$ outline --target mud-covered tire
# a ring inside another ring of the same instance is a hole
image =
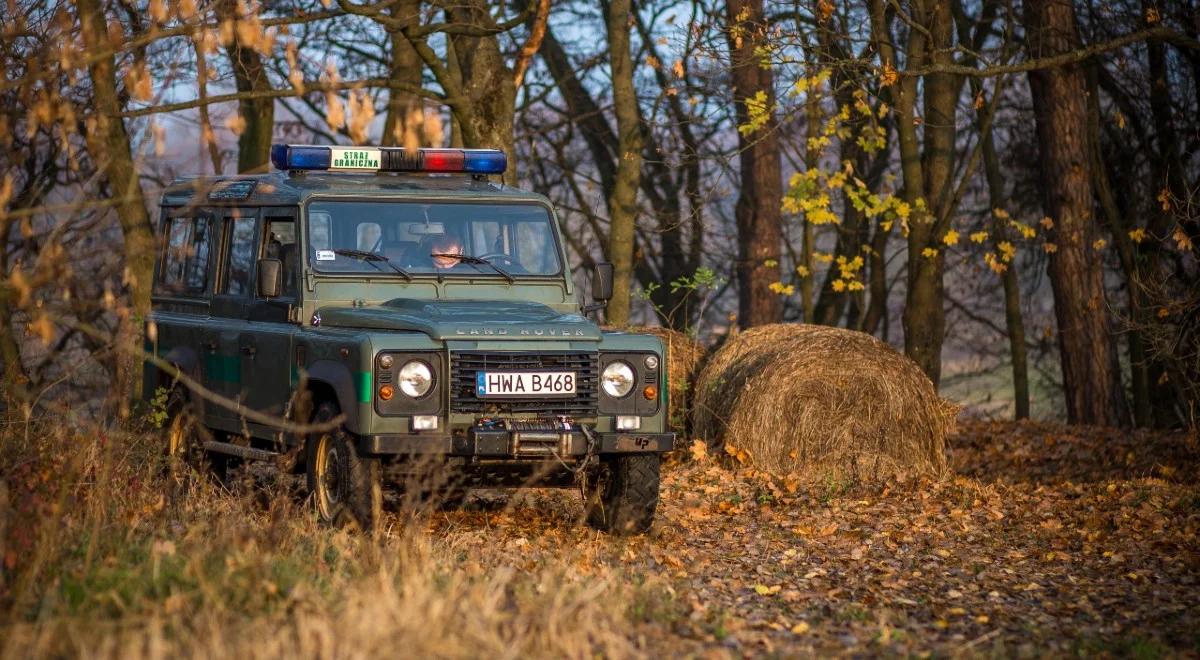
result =
[[[336,526],[356,525],[364,531],[372,531],[376,526],[382,513],[382,483],[379,459],[360,456],[353,435],[340,426],[332,430],[310,434],[306,442],[307,486],[313,498],[318,517],[324,523]],[[327,422],[337,417],[339,411],[334,403],[324,402],[319,405],[313,417],[313,423]]]
[[[649,530],[653,521],[659,498],[660,468],[660,456],[656,453],[603,457],[588,493],[587,523],[592,527],[608,533],[622,535],[644,534]]]

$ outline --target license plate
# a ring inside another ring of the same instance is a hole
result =
[[[502,397],[527,397],[570,396],[576,393],[576,378],[574,372],[508,372],[478,371],[476,377],[476,394],[479,398]]]

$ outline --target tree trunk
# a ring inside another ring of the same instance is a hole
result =
[[[464,146],[470,148],[501,148],[508,156],[509,166],[502,178],[506,184],[515,185],[517,177],[513,123],[517,90],[512,71],[506,66],[497,35],[475,36],[458,34],[450,36],[462,80],[462,91],[468,102],[452,108],[458,120]],[[494,25],[487,3],[482,0],[465,0],[448,6],[447,13],[451,22],[475,26]]]
[[[1046,239],[1057,247],[1049,258],[1049,274],[1053,290],[1067,412],[1070,422],[1119,426],[1129,419],[1110,333],[1100,259],[1093,245],[1097,236],[1093,214],[1093,191],[1087,145],[1087,87],[1084,71],[1077,65],[1029,72],[1038,135],[1044,212],[1055,222]],[[1024,15],[1031,58],[1046,57],[1076,50],[1079,46],[1074,9],[1070,0],[1027,0]]]
[[[921,193],[929,213],[914,209],[909,225],[907,297],[904,318],[906,354],[918,364],[936,386],[940,382],[941,356],[945,325],[944,300],[944,249],[937,231],[937,218],[941,218],[953,187],[958,87],[956,77],[949,74],[930,74],[924,77],[924,138],[921,157]],[[954,23],[950,3],[945,0],[927,0],[917,15],[927,30],[929,43],[920,49],[929,53],[928,61],[933,64],[953,64]],[[905,177],[905,190],[917,187]]]
[[[764,20],[762,0],[731,0],[727,5],[727,34],[731,56],[731,77],[738,127],[749,124],[751,117],[749,104],[760,94],[765,102],[766,121],[756,130],[745,132],[739,130],[739,157],[741,188],[735,210],[738,232],[738,256],[737,271],[739,302],[738,323],[744,328],[781,321],[782,315],[781,297],[770,289],[771,284],[779,281],[782,236],[781,217],[782,190],[779,140],[774,112],[775,100],[772,70],[762,66],[758,48],[765,45],[767,24]]]
[[[431,145],[424,131],[424,110],[420,96],[410,91],[393,88],[389,92],[389,97],[381,141],[383,146],[401,146],[412,149]],[[399,82],[418,89],[422,84],[423,63],[419,55],[408,40],[400,32],[392,30],[390,34],[391,50],[390,70],[389,75],[392,81]],[[398,20],[415,26],[419,23],[420,0],[401,0],[391,7],[392,16]]]
[[[612,0],[607,7],[606,20],[613,90],[613,99],[617,123],[619,156],[614,186],[609,196],[608,205],[610,215],[609,256],[614,266],[614,293],[606,312],[608,322],[615,325],[624,325],[629,322],[632,279],[634,236],[637,213],[637,194],[640,183],[643,144],[641,123],[633,77],[633,66],[630,52],[631,0]]]
[[[1009,344],[1015,407],[1015,420],[1027,419],[1030,414],[1030,400],[1028,376],[1028,363],[1016,260],[1012,259],[1000,276],[1002,282],[1005,305],[1005,319]],[[993,208],[1001,208],[1007,198],[991,129],[989,127],[981,137],[986,180],[988,185],[990,203]],[[1008,239],[1008,230],[1003,220],[997,218],[991,233],[994,246]]]
[[[124,237],[124,258],[128,291],[131,309],[122,310],[117,342],[127,350],[119,351],[115,359],[115,377],[119,411],[123,416],[127,414],[129,401],[140,389],[141,361],[134,353],[141,343],[141,322],[149,310],[155,252],[153,234],[133,158],[128,135],[120,115],[122,108],[117,94],[116,69],[113,56],[99,57],[89,65],[92,88],[91,128],[87,136],[88,150],[108,181],[111,191],[120,200],[115,207]],[[77,0],[76,9],[80,22],[83,41],[88,52],[101,53],[116,50],[109,42],[108,21],[99,0]]]
[[[252,98],[239,100],[239,114],[246,124],[238,138],[238,173],[263,172],[268,169],[274,124],[274,98]],[[265,92],[272,89],[262,56],[250,46],[243,44],[234,29],[233,38],[225,48],[231,63],[238,92]],[[217,5],[218,18],[223,21],[240,19],[236,0],[221,0]]]

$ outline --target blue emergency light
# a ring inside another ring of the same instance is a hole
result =
[[[274,144],[271,149],[271,162],[279,170],[305,170],[351,172],[419,172],[431,173],[502,174],[506,170],[507,158],[503,151],[492,149],[456,149],[430,148],[408,149],[397,147],[358,147]]]

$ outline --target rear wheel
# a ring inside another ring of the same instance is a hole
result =
[[[353,435],[341,427],[312,434],[307,439],[307,476],[308,488],[313,497],[318,515],[324,523],[339,526],[355,524],[365,531],[373,530],[381,515],[382,505],[382,487],[379,459],[359,456]],[[314,423],[328,422],[336,418],[339,411],[333,403],[324,402],[319,405],[313,418]]]
[[[204,448],[204,441],[209,434],[201,423],[194,404],[190,400],[184,387],[177,385],[172,389],[167,401],[166,408],[168,416],[165,451],[167,459],[167,470],[172,477],[178,481],[189,467],[199,472],[212,470],[220,480],[223,476],[224,461],[213,461]]]
[[[605,532],[624,535],[643,534],[650,529],[659,500],[660,457],[657,453],[603,457],[588,491],[587,521],[590,526]]]

